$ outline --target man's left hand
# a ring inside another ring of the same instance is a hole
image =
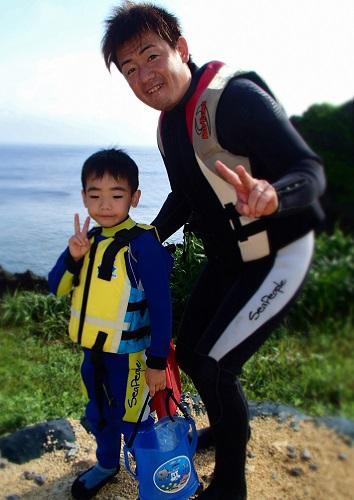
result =
[[[256,179],[249,174],[242,165],[237,165],[234,171],[230,170],[225,164],[218,160],[215,163],[215,168],[217,172],[223,179],[234,187],[237,195],[237,202],[235,207],[239,214],[247,217],[254,218],[273,214],[278,209],[279,201],[275,188],[267,181],[262,179]]]

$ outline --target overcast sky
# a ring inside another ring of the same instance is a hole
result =
[[[138,145],[155,144],[157,112],[148,108],[136,99],[119,73],[113,69],[110,75],[106,69],[100,51],[105,19],[119,2],[102,0],[0,0],[1,14],[0,47],[1,74],[0,85],[0,143],[13,142],[114,145]],[[289,115],[303,113],[311,104],[325,102],[340,104],[352,98],[354,86],[353,54],[354,40],[354,0],[191,0],[165,0],[156,3],[169,9],[179,17],[194,60],[198,65],[216,58],[238,69],[251,69],[257,71],[267,82],[281,101]]]

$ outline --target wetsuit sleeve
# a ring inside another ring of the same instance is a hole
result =
[[[239,144],[243,145],[243,154],[251,159],[252,175],[256,178],[265,179],[272,183],[277,192],[279,199],[279,208],[276,217],[300,210],[314,202],[325,190],[325,177],[320,158],[313,152],[294,128],[280,104],[273,99],[270,95],[250,80],[239,78],[231,81],[226,88],[220,99],[217,110],[216,121],[217,133],[220,144],[226,149],[236,154],[240,154]]]
[[[82,265],[83,259],[76,261],[71,257],[68,247],[60,256],[52,270],[49,272],[48,281],[49,288],[52,293],[58,296],[66,295],[71,291],[80,272]]]
[[[133,255],[136,260],[136,268],[144,289],[149,310],[151,330],[151,344],[147,352],[147,365],[151,368],[164,369],[166,366],[166,361],[169,350],[170,341],[172,333],[172,315],[171,294],[169,284],[173,261],[172,257],[150,231],[144,231],[144,233],[132,242],[131,246]]]
[[[151,224],[156,227],[161,242],[165,241],[169,237],[173,234],[186,223],[190,215],[191,209],[183,196],[179,196],[178,192],[172,191],[168,196],[163,205],[159,213]]]

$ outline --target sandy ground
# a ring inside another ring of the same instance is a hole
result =
[[[247,471],[249,500],[261,500],[265,499],[280,500],[354,500],[354,448],[349,446],[342,438],[326,427],[316,427],[312,422],[302,422],[296,431],[287,423],[279,423],[275,418],[259,418],[252,420],[252,435],[248,448]],[[67,458],[68,450],[59,450],[45,454],[40,458],[22,465],[16,465],[3,460],[0,464],[0,499],[14,500],[18,499],[55,500],[71,499],[70,486],[75,476],[95,462],[95,441],[81,426],[78,421],[70,421],[75,433],[79,450],[73,458]],[[119,475],[96,496],[96,499],[137,500],[137,484],[123,468]],[[202,486],[208,485],[213,468],[213,451],[196,453],[195,464]],[[205,417],[196,417],[197,427],[208,425]]]

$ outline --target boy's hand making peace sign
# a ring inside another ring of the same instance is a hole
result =
[[[83,225],[82,230],[80,228],[80,222],[79,215],[75,213],[74,220],[74,234],[69,240],[69,250],[72,257],[75,261],[79,260],[89,251],[90,247],[90,243],[87,237],[90,221],[90,217],[87,217]]]

